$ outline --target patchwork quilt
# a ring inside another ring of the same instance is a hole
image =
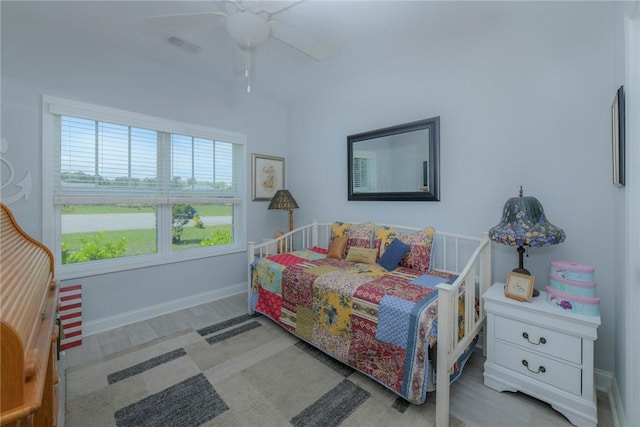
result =
[[[429,352],[436,344],[437,330],[437,283],[451,283],[456,276],[432,270],[425,272],[403,267],[388,271],[378,265],[348,262],[343,259],[327,258],[325,249],[314,248],[269,256],[255,261],[252,266],[252,293],[250,297],[252,309],[269,317],[291,332],[329,355],[369,376],[412,403],[420,404],[425,401],[427,391],[431,391],[435,382],[435,365],[430,361]],[[452,377],[456,377],[471,351],[453,368]],[[464,328],[464,318],[459,318],[460,328]]]

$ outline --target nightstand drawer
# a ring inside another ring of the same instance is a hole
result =
[[[582,373],[580,369],[549,359],[537,354],[497,341],[495,344],[495,362],[499,365],[532,378],[536,380],[577,395],[581,395],[581,383]]]
[[[513,344],[527,348],[533,351],[542,353],[562,359],[580,365],[582,364],[582,343],[580,338],[575,336],[561,333],[496,315],[495,320],[495,335],[497,339],[503,340]]]

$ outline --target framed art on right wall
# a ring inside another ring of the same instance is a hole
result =
[[[622,85],[616,92],[611,108],[611,129],[613,184],[618,187],[625,186],[625,109],[624,90]]]

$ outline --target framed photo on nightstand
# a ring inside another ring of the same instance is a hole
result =
[[[512,272],[508,272],[504,291],[506,297],[523,302],[531,302],[534,288],[535,276]]]

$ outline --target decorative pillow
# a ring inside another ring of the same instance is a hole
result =
[[[347,222],[343,222],[335,221],[332,225],[331,229],[331,233],[329,241],[329,247],[336,237],[344,237],[348,238],[348,235],[351,224]]]
[[[346,261],[356,262],[358,263],[375,264],[376,260],[377,250],[373,248],[367,248],[352,246],[348,250]]]
[[[347,250],[351,247],[371,248],[373,235],[374,223],[372,222],[364,222],[366,223],[355,224],[351,224],[348,233],[348,237]]]
[[[387,248],[396,237],[397,237],[398,233],[395,229],[385,226],[376,226],[374,236],[373,247],[379,250],[378,257],[381,258]]]
[[[387,270],[391,271],[397,268],[400,261],[410,249],[410,246],[404,243],[395,237],[392,242],[388,246],[379,260],[379,264]]]
[[[331,236],[332,238],[337,237],[348,237],[351,224],[347,222],[346,223],[337,221],[332,224],[331,232]]]
[[[344,258],[346,250],[347,241],[347,237],[334,237],[331,241],[328,250],[327,254],[327,258],[335,258],[340,259]]]
[[[426,271],[430,269],[430,257],[432,244],[435,231],[433,228],[429,227],[409,234],[402,233],[398,233],[398,238],[404,243],[410,246],[410,251],[404,255],[399,264],[399,265],[421,271]]]

